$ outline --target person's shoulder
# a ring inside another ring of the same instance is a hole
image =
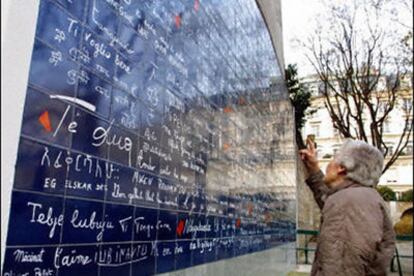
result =
[[[350,187],[339,191],[333,194],[328,198],[330,202],[336,205],[347,205],[356,204],[360,205],[360,204],[364,205],[370,203],[381,203],[382,199],[378,192],[374,188],[370,187],[362,186],[358,186],[356,187]]]

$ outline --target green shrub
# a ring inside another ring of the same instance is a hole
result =
[[[333,155],[328,153],[329,154],[325,154],[323,157],[323,159],[328,159],[333,157]]]
[[[396,194],[390,187],[386,186],[377,186],[377,190],[385,201],[395,201],[396,199]]]
[[[412,202],[413,200],[413,189],[410,189],[410,190],[403,192],[401,197],[400,200],[401,201],[408,202]]]

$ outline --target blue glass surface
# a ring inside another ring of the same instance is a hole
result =
[[[228,0],[118,1],[92,0],[84,1],[42,0],[40,4],[19,144],[11,204],[4,270],[15,274],[58,275],[153,275],[253,253],[294,241],[296,224],[295,191],[295,164],[293,114],[286,91],[278,85],[282,76],[267,28],[255,0]],[[15,256],[36,255],[42,262],[27,263]]]

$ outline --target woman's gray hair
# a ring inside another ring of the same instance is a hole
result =
[[[357,140],[347,139],[341,147],[335,156],[334,161],[340,165],[346,168],[347,171],[346,178],[354,181],[362,185],[374,187],[377,185],[382,174],[383,165],[384,161],[384,157],[381,151],[363,141]]]

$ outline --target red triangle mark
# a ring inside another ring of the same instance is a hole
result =
[[[236,228],[240,228],[241,224],[241,219],[239,218],[237,219],[235,224]]]
[[[233,109],[231,107],[227,106],[223,109],[224,113],[229,113],[233,112]]]
[[[271,222],[271,217],[270,213],[266,212],[268,213],[265,213],[265,223],[267,224]]]
[[[199,10],[199,6],[200,6],[199,0],[195,0],[194,5],[194,10],[197,12]]]
[[[51,132],[52,130],[51,124],[48,111],[46,110],[40,115],[38,119],[47,132]]]
[[[177,234],[180,238],[182,235],[184,230],[185,224],[185,220],[180,220],[177,226],[176,231]]]
[[[248,213],[250,217],[252,214],[254,209],[254,205],[251,203],[249,203],[247,207]]]
[[[180,28],[181,24],[181,19],[180,15],[176,15],[175,18],[175,24],[177,28]]]

